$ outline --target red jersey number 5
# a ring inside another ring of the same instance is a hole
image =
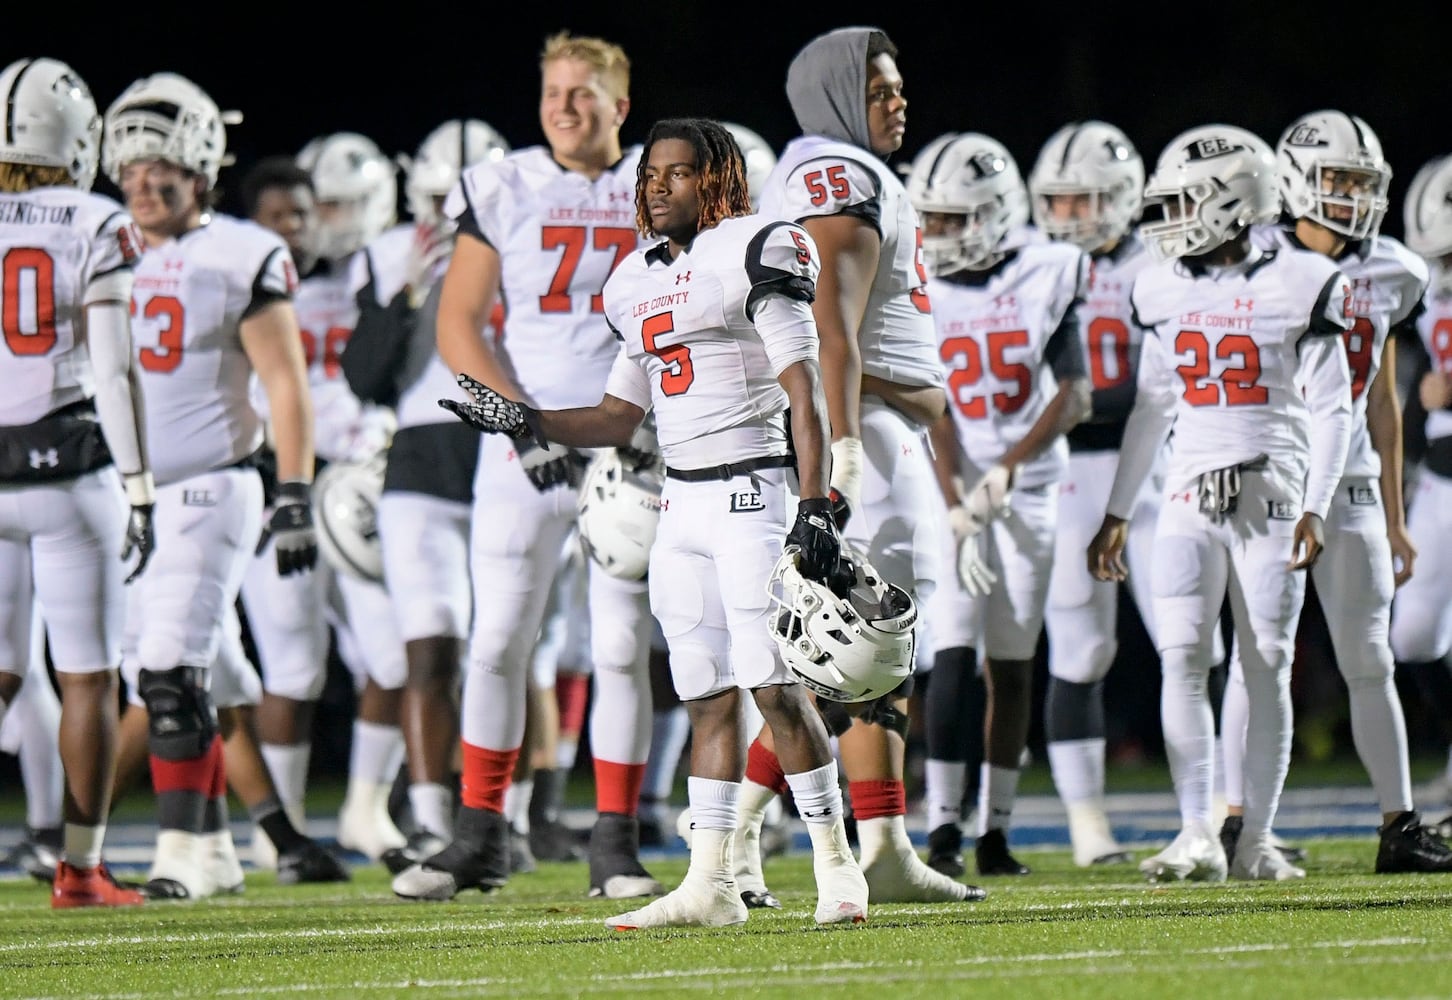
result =
[[[683,395],[689,389],[694,380],[694,374],[689,347],[680,344],[661,347],[656,342],[656,336],[670,333],[674,330],[672,313],[666,312],[648,317],[642,325],[642,337],[645,350],[660,359],[666,366],[661,375],[661,390],[667,396]]]

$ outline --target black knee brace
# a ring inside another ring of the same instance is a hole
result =
[[[893,699],[900,696],[896,691],[870,703],[867,708],[859,717],[867,723],[880,725],[906,739],[909,726],[909,716],[894,705]]]
[[[851,728],[853,718],[847,707],[841,703],[818,699],[816,703],[819,712],[830,734],[839,738]]]
[[[162,671],[140,670],[138,691],[146,706],[149,717],[149,745],[152,753],[163,760],[178,761],[195,759],[203,755],[219,730],[206,684],[206,668],[183,665]]]

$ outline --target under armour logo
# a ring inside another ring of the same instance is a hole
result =
[[[802,819],[808,821],[832,818],[836,812],[830,807],[826,807],[818,810],[803,809],[801,812]]]
[[[1008,293],[1008,295],[999,295],[994,297],[993,302],[996,309],[1012,308],[1016,307],[1016,297]]]
[[[1239,310],[1244,309],[1249,311],[1253,309],[1253,299],[1246,299],[1244,300],[1237,298],[1234,301],[1234,309],[1238,311]]]
[[[181,271],[184,267],[184,262],[176,259],[167,259],[163,261],[163,269],[168,272],[173,271]]]
[[[1192,494],[1188,492],[1182,493],[1174,493],[1170,494],[1169,499],[1173,502],[1177,501],[1187,503],[1191,502]]]
[[[51,448],[46,450],[30,449],[29,454],[29,464],[33,469],[48,468],[56,468],[59,464],[59,458],[57,449]]]
[[[612,203],[619,201],[633,200],[634,195],[630,192],[622,192],[614,191],[609,193],[608,200]]]
[[[1072,494],[1076,493],[1076,485],[1072,482],[1061,483],[1060,492],[1061,495],[1068,494]]]
[[[911,455],[914,453],[911,445],[907,443],[902,443],[901,446],[902,455],[907,456]]]
[[[688,283],[691,279],[691,271],[688,270],[675,276],[675,284],[679,285],[683,283]]]
[[[1360,289],[1371,290],[1373,283],[1372,278],[1368,277],[1359,277],[1351,280],[1353,289]]]

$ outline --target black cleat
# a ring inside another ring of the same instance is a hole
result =
[[[929,852],[927,863],[930,868],[950,878],[957,879],[966,874],[966,865],[962,851],[963,835],[960,827],[953,823],[944,823],[929,833],[927,841]]]
[[[52,884],[61,858],[62,842],[62,831],[58,828],[33,829],[27,826],[25,838],[15,845],[5,856],[3,864],[19,869],[38,881]]]
[[[975,855],[978,874],[984,876],[1007,875],[1019,876],[1031,874],[1031,870],[1014,858],[1009,851],[1005,833],[1000,829],[992,829],[977,838],[975,846]]]
[[[427,830],[420,829],[409,835],[406,843],[403,847],[389,848],[379,858],[392,875],[396,875],[444,849],[448,845],[444,839]]]
[[[664,894],[664,887],[644,868],[639,859],[639,832],[637,818],[618,813],[603,812],[598,815],[589,840],[590,897],[621,899]]]
[[[167,878],[153,878],[141,885],[139,890],[148,900],[164,900],[171,901],[186,900],[191,898],[190,892],[181,882]]]
[[[749,909],[757,909],[766,908],[779,909],[783,906],[778,899],[768,888],[759,892],[751,891],[742,891],[740,895],[743,902]]]
[[[418,900],[449,900],[465,889],[476,888],[486,893],[505,885],[509,876],[510,834],[509,825],[500,812],[464,806],[459,810],[454,841],[438,852],[400,872],[392,881],[391,888],[399,898]]]
[[[1243,826],[1243,817],[1238,815],[1227,815],[1221,826],[1218,836],[1225,854],[1227,867],[1233,862],[1235,853]]]
[[[545,820],[538,823],[532,821],[528,837],[528,845],[535,858],[541,861],[576,862],[583,860],[586,854],[580,838],[574,830],[557,820]],[[642,823],[642,835],[645,828]]]
[[[1452,872],[1452,848],[1421,823],[1419,813],[1407,810],[1380,830],[1380,840],[1374,869],[1376,873],[1439,873]]]
[[[319,883],[346,882],[351,880],[351,873],[338,858],[316,841],[309,840],[304,846],[279,855],[277,862],[276,880],[279,885],[293,885],[305,883]]]

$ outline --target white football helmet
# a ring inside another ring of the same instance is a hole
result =
[[[399,161],[405,173],[405,199],[411,218],[418,223],[436,225],[441,222],[434,200],[446,196],[458,180],[464,168],[484,160],[497,161],[510,151],[510,144],[491,126],[479,119],[452,119],[441,124],[426,136],[414,157],[400,156]]]
[[[1167,145],[1145,187],[1145,205],[1160,210],[1157,217],[1140,225],[1138,232],[1151,253],[1161,261],[1200,254],[1229,242],[1253,224],[1273,221],[1278,215],[1275,156],[1267,143],[1246,129],[1218,124],[1197,127],[1183,132]]]
[[[1388,193],[1392,171],[1385,159],[1377,136],[1362,118],[1333,110],[1313,112],[1297,119],[1285,130],[1277,146],[1278,179],[1282,206],[1294,218],[1308,218],[1355,241],[1376,236],[1389,204]]]
[[[233,162],[226,152],[226,125],[242,121],[240,113],[220,111],[212,98],[190,80],[173,73],[159,73],[134,81],[107,109],[104,122],[103,168],[110,179],[119,185],[122,168],[128,163],[154,159],[168,162],[206,178],[209,189],[215,186],[220,167]]]
[[[320,553],[335,570],[366,581],[383,582],[382,552],[377,523],[377,510],[382,491],[385,463],[381,457],[365,462],[332,462],[325,465],[316,477],[311,490]]]
[[[664,467],[660,462],[635,472],[625,465],[615,448],[602,449],[592,460],[585,473],[577,498],[579,536],[583,550],[610,575],[627,580],[640,580],[646,576],[650,550],[655,538],[661,511],[661,494],[664,483]]]
[[[744,157],[746,175],[753,208],[757,208],[766,180],[776,165],[778,159],[776,153],[763,137],[754,131],[742,125],[731,122],[720,123],[732,134]]]
[[[1028,195],[1014,158],[1000,142],[980,133],[948,133],[932,141],[914,158],[906,185],[912,204],[919,214],[927,212],[966,216],[962,231],[948,235],[923,235],[924,262],[930,274],[941,275],[964,269],[985,270],[1004,257],[1003,241],[1011,231],[1029,221]]]
[[[1404,232],[1406,245],[1415,252],[1429,259],[1435,259],[1452,253],[1452,155],[1445,155],[1433,159],[1422,166],[1412,180],[1404,201]]]
[[[297,163],[311,174],[319,208],[317,256],[329,260],[339,260],[360,249],[396,222],[397,196],[396,164],[382,153],[372,140],[358,133],[339,132],[313,139],[298,154]]]
[[[789,545],[778,560],[767,585],[768,598],[774,606],[769,613],[769,630],[787,667],[809,689],[826,700],[841,702],[868,701],[889,693],[913,672],[917,609],[909,593],[883,580],[861,552],[843,552],[855,563],[856,579],[847,598],[839,598],[824,584],[802,577],[797,566],[798,548]]]
[[[76,187],[89,191],[96,175],[101,143],[102,121],[87,84],[65,63],[51,58],[19,59],[0,72],[0,90],[7,98],[0,106],[0,162],[65,167]]]
[[[1138,220],[1145,179],[1143,160],[1121,129],[1101,121],[1091,120],[1065,125],[1055,132],[1042,147],[1028,181],[1034,225],[1049,238],[1073,243],[1088,252],[1121,240]],[[1051,195],[1088,196],[1088,211],[1080,217],[1056,217],[1049,201]]]

